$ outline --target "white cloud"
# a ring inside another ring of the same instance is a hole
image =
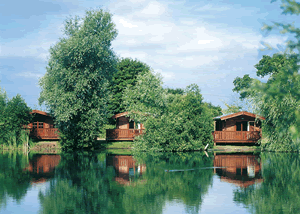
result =
[[[200,40],[199,39],[198,44],[208,44],[214,41],[215,40]]]
[[[197,8],[194,10],[201,12],[199,11],[203,11],[207,12],[205,11],[211,11],[209,12],[214,11],[215,11],[219,12],[229,10],[230,8],[225,6],[221,7],[215,5],[207,4],[207,5]]]
[[[152,1],[154,2],[149,2],[149,4],[139,13],[141,14],[153,16],[162,15],[165,11],[166,10],[164,6],[158,2],[156,1]]]
[[[139,26],[135,25],[134,25],[122,19],[120,19],[119,22],[120,23],[125,27],[128,28],[134,28]]]
[[[164,80],[173,79],[175,78],[175,74],[172,72],[164,72],[160,69],[154,69],[154,73],[160,73]]]
[[[16,76],[19,76],[27,78],[34,78],[38,79],[42,77],[44,75],[40,73],[30,72],[20,72],[22,73],[17,73]]]

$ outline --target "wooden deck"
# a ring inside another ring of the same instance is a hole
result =
[[[256,143],[261,137],[260,132],[258,131],[214,131],[213,134],[215,143]]]
[[[143,133],[143,129],[107,129],[106,132],[106,140],[111,141],[124,140],[128,140],[132,141],[134,138],[134,137]]]
[[[58,130],[57,128],[31,128],[30,131],[30,137],[43,140],[48,140],[52,139],[54,140],[59,139]]]

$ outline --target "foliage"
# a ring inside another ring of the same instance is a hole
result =
[[[263,135],[267,140],[263,146],[270,150],[299,150],[300,148],[300,99],[300,95],[299,91],[300,87],[299,61],[300,57],[299,53],[300,49],[300,29],[295,27],[294,24],[288,24],[274,23],[273,27],[266,25],[262,28],[268,31],[276,28],[280,29],[282,33],[287,33],[296,37],[288,41],[285,53],[278,53],[271,56],[264,56],[256,66],[258,77],[268,77],[267,83],[257,79],[253,79],[246,75],[242,78],[237,77],[234,81],[235,88],[232,90],[240,93],[241,99],[250,98],[258,114],[266,117],[263,127]],[[282,0],[281,8],[284,14],[299,15],[300,8],[300,4],[294,1],[286,0]]]
[[[222,113],[225,115],[227,114],[236,113],[242,111],[242,106],[237,105],[233,104],[232,105],[225,103],[224,103],[226,107],[226,109],[222,109]]]
[[[110,105],[111,113],[115,114],[120,113],[125,111],[125,109],[123,105],[122,106],[123,100],[123,93],[124,89],[130,86],[135,86],[136,82],[137,75],[142,74],[144,74],[150,71],[150,67],[144,63],[136,59],[134,60],[130,58],[123,58],[117,62],[117,71],[114,75],[112,79],[111,87],[110,87],[113,94],[113,96],[110,102]]]
[[[79,149],[91,145],[93,141],[99,133],[101,127],[106,121],[106,116],[108,112],[108,100],[110,99],[109,84],[116,70],[116,58],[111,46],[112,40],[116,38],[117,34],[112,18],[111,14],[102,10],[91,10],[86,12],[84,19],[77,17],[66,19],[65,26],[64,37],[50,49],[50,58],[48,62],[47,71],[44,77],[40,80],[41,92],[39,102],[45,104],[56,119],[57,126],[60,130],[63,148]]]
[[[1,163],[0,168],[0,212],[1,208],[6,206],[7,201],[11,198],[19,202],[24,198],[30,186],[30,175],[28,171],[24,170],[28,163],[26,156],[20,153],[5,153],[0,155],[0,159]]]
[[[251,213],[261,214],[268,213],[299,213],[300,206],[299,201],[300,200],[299,193],[300,189],[299,185],[300,179],[300,170],[299,166],[300,162],[299,155],[292,153],[266,153],[261,156],[263,170],[262,174],[264,181],[259,185],[244,189],[239,189],[234,192],[234,200],[239,203],[243,204],[251,210]]]
[[[5,91],[0,88],[0,126],[1,130],[0,135],[0,144],[4,144],[16,147],[20,144],[24,143],[26,138],[28,136],[28,132],[25,130],[23,130],[23,125],[29,124],[31,119],[32,118],[30,114],[31,110],[27,105],[24,100],[20,95],[16,95],[16,96],[10,99],[7,96]]]
[[[138,150],[178,151],[197,150],[201,149],[208,143],[212,143],[212,137],[211,132],[213,129],[212,117],[220,114],[220,108],[204,103],[198,85],[190,85],[184,90],[184,94],[176,93],[167,93],[162,87],[162,82],[160,76],[148,73],[137,77],[137,84],[126,89],[124,93],[124,103],[129,113],[130,117],[144,124],[145,128],[145,133],[141,136],[135,138],[135,143],[134,148]]]
[[[298,67],[294,56],[276,54],[271,57],[266,56],[255,66],[257,69],[257,76],[262,77],[269,74],[268,82],[264,83],[258,80],[249,78],[246,74],[243,78],[236,78],[234,82],[235,87],[233,90],[241,93],[241,98],[250,98],[255,105],[258,113],[266,117],[266,119],[263,124],[263,136],[268,139],[263,146],[270,150],[299,150],[299,141],[296,139],[292,139],[291,128],[295,126],[296,122],[296,113],[299,107],[299,95],[297,95],[300,85],[299,76],[297,73]]]

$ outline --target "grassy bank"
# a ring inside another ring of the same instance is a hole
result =
[[[260,146],[245,146],[229,145],[225,145],[223,146],[215,146],[211,149],[209,149],[209,151],[220,152],[226,152],[230,153],[235,152],[257,152],[261,151],[261,150]]]

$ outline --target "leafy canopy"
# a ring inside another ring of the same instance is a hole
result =
[[[278,28],[280,32],[295,37],[287,42],[287,47],[284,53],[278,53],[271,56],[265,56],[255,65],[258,77],[268,77],[267,82],[263,82],[257,79],[251,78],[247,74],[242,78],[237,77],[234,81],[235,88],[232,90],[240,93],[242,99],[250,99],[256,110],[260,114],[266,117],[263,126],[263,135],[265,139],[263,146],[270,150],[300,150],[300,107],[300,76],[299,72],[300,48],[300,29],[293,24],[284,24],[275,22],[273,26],[265,25],[262,29],[269,31]],[[283,14],[299,15],[300,9],[300,4],[294,1],[288,0],[282,0],[282,4]]]
[[[171,90],[171,93],[168,93],[169,89],[163,89],[160,75],[149,73],[137,76],[137,82],[135,86],[129,87],[124,91],[124,104],[129,112],[130,117],[135,119],[135,121],[143,123],[145,127],[145,133],[141,136],[135,138],[135,144],[134,148],[138,150],[173,151],[178,151],[197,150],[201,149],[208,143],[212,144],[212,138],[211,131],[213,131],[213,126],[212,117],[220,114],[220,107],[214,107],[210,104],[204,103],[199,87],[194,84],[187,87],[182,94],[177,90]]]
[[[110,108],[112,113],[115,114],[120,113],[125,111],[125,109],[122,103],[123,103],[123,90],[129,86],[134,86],[136,83],[137,76],[140,74],[144,74],[148,72],[150,72],[150,67],[144,63],[136,59],[134,60],[130,58],[123,58],[118,61],[117,66],[117,71],[114,75],[112,79],[111,87],[110,87],[113,94],[112,98],[110,102]]]
[[[47,71],[45,75],[40,81],[41,92],[39,101],[47,106],[51,113],[55,117],[57,125],[61,133],[62,145],[65,148],[82,148],[91,145],[91,143],[99,133],[100,127],[105,123],[108,110],[108,101],[111,97],[109,89],[109,85],[116,70],[116,65],[117,59],[111,47],[111,42],[117,37],[117,31],[113,22],[111,14],[100,9],[87,11],[84,18],[75,17],[67,19],[65,23],[64,37],[59,40],[50,50],[50,58],[48,62]]]
[[[6,92],[0,88],[0,126],[1,130],[0,135],[0,144],[3,144],[17,146],[23,143],[24,137],[29,134],[23,129],[23,125],[26,125],[30,123],[32,116],[30,115],[31,109],[27,105],[24,100],[19,94],[14,97],[10,99],[7,96]]]

